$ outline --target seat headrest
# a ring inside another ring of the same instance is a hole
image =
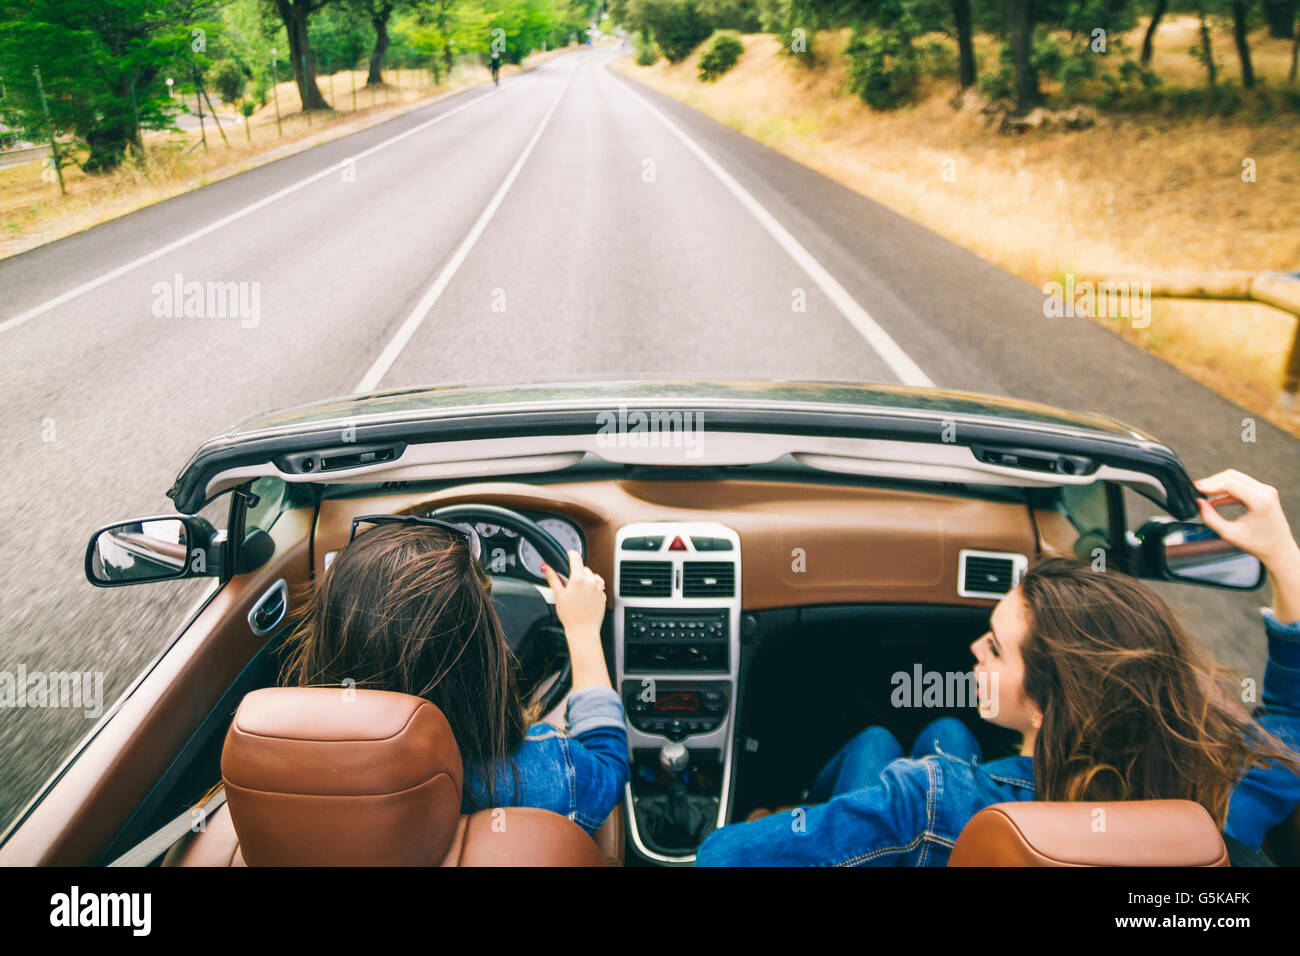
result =
[[[223,747],[222,772],[231,817],[244,858],[250,866],[375,865],[434,865],[443,858],[456,831],[461,812],[462,762],[452,731],[440,709],[424,699],[400,693],[346,688],[269,688],[248,693],[239,706]]]
[[[1227,853],[1221,834],[1207,811],[1199,803],[1183,800],[1147,800],[1118,802],[1017,802],[996,804],[981,810],[964,827],[951,853],[948,866],[1166,866],[1189,867],[1228,865]]]

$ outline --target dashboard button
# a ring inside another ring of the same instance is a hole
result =
[[[663,541],[663,536],[640,536],[626,538],[622,544],[622,550],[647,551],[659,551]]]
[[[729,551],[734,549],[732,543],[729,539],[714,537],[700,537],[692,536],[691,540],[696,551]]]

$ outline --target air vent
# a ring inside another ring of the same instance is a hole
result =
[[[684,562],[683,567],[683,596],[699,598],[705,597],[716,598],[735,596],[735,566],[729,562]]]
[[[671,562],[655,561],[623,561],[620,566],[619,592],[622,597],[670,597],[672,590],[672,566]]]
[[[964,550],[960,552],[958,595],[965,597],[1001,598],[1019,583],[1027,568],[1027,558],[1021,554]]]

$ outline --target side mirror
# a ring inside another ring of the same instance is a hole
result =
[[[1138,537],[1141,541],[1145,568],[1150,572],[1149,576],[1167,580],[1235,590],[1253,590],[1264,584],[1265,570],[1257,558],[1223,540],[1210,528],[1198,522],[1150,521],[1139,530]]]
[[[109,587],[220,574],[219,550],[216,546],[220,536],[208,521],[199,517],[158,516],[117,523],[102,528],[90,538],[85,557],[85,574],[94,586]]]

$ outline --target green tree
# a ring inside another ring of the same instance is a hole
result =
[[[370,52],[367,86],[382,85],[385,60],[393,39],[390,33],[390,24],[395,13],[409,12],[420,5],[420,0],[347,0],[345,7],[351,19],[367,24],[373,37]]]
[[[713,32],[713,27],[705,15],[698,0],[629,0],[627,16],[634,27],[647,29],[653,37],[664,56],[671,62],[678,62],[684,59]]]
[[[245,86],[245,77],[238,63],[233,58],[225,58],[216,62],[208,72],[208,83],[219,96],[223,102],[231,104],[238,102],[242,97]]]
[[[352,69],[364,59],[375,43],[375,35],[368,17],[358,14],[357,10],[345,2],[324,8],[312,17],[309,26],[309,42],[317,60],[331,70],[343,67]]]
[[[309,40],[309,22],[312,15],[337,0],[273,0],[274,6],[283,23],[288,40],[291,65],[302,103],[310,109],[327,109],[331,108],[319,89],[316,78],[317,65]]]
[[[39,67],[55,129],[76,136],[89,153],[80,164],[86,172],[97,173],[116,169],[130,147],[143,154],[141,129],[167,128],[177,108],[163,81],[168,74],[187,77],[192,64],[204,68],[206,43],[218,32],[218,25],[203,18],[212,11],[208,3],[179,0],[0,0],[0,76],[4,77],[6,92],[4,108],[8,123],[35,132],[45,125],[33,71]]]

